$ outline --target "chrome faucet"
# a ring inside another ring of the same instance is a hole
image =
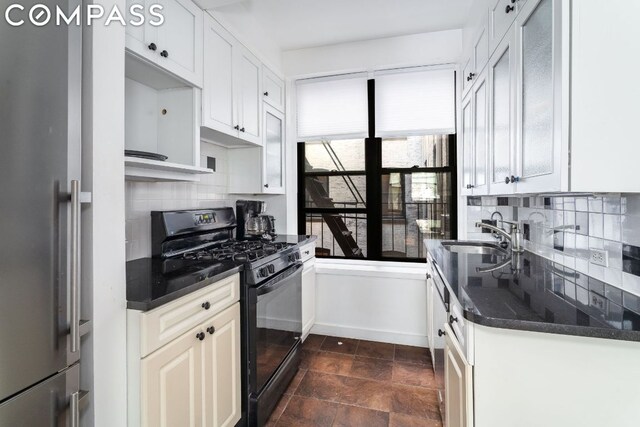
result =
[[[480,222],[476,222],[476,227],[483,228],[490,230],[507,240],[511,243],[511,250],[516,253],[520,253],[524,252],[522,245],[523,238],[519,223],[512,221],[503,220],[500,222],[505,223],[510,225],[510,232],[508,233],[504,230],[498,227],[486,223]]]

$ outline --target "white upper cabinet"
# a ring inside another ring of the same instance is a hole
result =
[[[237,136],[238,113],[234,94],[234,59],[235,39],[213,19],[205,14],[204,47],[204,84],[202,104],[203,105],[202,124],[207,127],[230,135]]]
[[[462,143],[462,182],[461,195],[484,195],[488,193],[488,155],[489,151],[488,126],[488,88],[486,70],[478,76],[468,95],[462,102],[462,126],[463,130]]]
[[[489,58],[489,49],[486,25],[486,19],[482,21],[482,22],[473,39],[473,43],[470,49],[470,54],[467,60],[463,61],[462,75],[463,97],[475,82],[487,63]]]
[[[160,4],[163,8],[164,24],[157,26],[151,25],[158,19],[150,15],[145,16],[145,24],[140,26],[127,25],[126,30],[126,47],[128,51],[162,68],[196,87],[202,87],[203,81],[202,47],[203,43],[203,11],[190,0],[163,0],[155,1],[145,0],[144,4],[146,13],[152,4]],[[140,3],[132,0],[127,0],[129,19],[139,20],[131,15],[129,6]]]
[[[489,46],[490,52],[493,52],[500,42],[516,18],[518,4],[518,0],[491,0],[489,8],[489,23],[488,27],[489,37]]]
[[[462,102],[462,157],[462,180],[461,195],[473,195],[474,164],[473,166],[473,121],[472,100],[472,96],[468,95]]]
[[[507,194],[515,192],[516,184],[511,182],[511,178],[515,173],[515,139],[516,131],[515,92],[516,72],[515,33],[510,30],[510,37],[505,38],[497,48],[489,63],[488,69],[489,89],[489,138],[490,142],[489,181],[490,191],[502,194]]]
[[[205,14],[204,59],[204,77],[202,126],[245,141],[255,145],[261,145],[262,139],[262,64],[211,16]]]
[[[237,57],[238,63],[237,67],[238,73],[238,89],[240,138],[258,145],[261,144],[261,108],[262,104],[261,85],[261,62],[247,50],[243,48],[239,48]]]
[[[285,102],[285,86],[284,81],[277,76],[277,75],[267,68],[263,66],[263,100],[267,103],[280,111],[284,112]]]
[[[562,67],[560,21],[561,5],[559,0],[530,0],[523,8],[516,21],[517,48],[519,53],[519,59],[517,71],[517,159],[517,192],[522,193],[549,191],[561,191],[562,151],[563,140],[562,135],[563,102],[562,89]]]
[[[486,76],[486,71],[479,75],[478,79],[471,90],[472,91],[474,148],[474,168],[473,191],[473,195],[481,195],[488,194],[488,154],[489,150],[488,131],[488,92]]]
[[[265,132],[263,148],[263,154],[264,164],[263,168],[264,178],[264,192],[269,193],[284,194],[284,182],[285,178],[284,173],[285,154],[284,133],[284,115],[271,107],[265,107],[264,116],[264,126]]]

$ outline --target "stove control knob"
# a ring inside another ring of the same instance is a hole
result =
[[[259,277],[266,277],[269,275],[269,271],[267,267],[263,267],[259,269],[258,273]]]
[[[273,264],[271,264],[267,266],[268,270],[269,273],[272,274],[275,272],[275,268]]]

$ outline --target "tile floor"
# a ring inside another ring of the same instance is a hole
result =
[[[301,367],[272,414],[267,426],[323,427],[338,426],[352,427],[403,426],[442,427],[438,399],[438,391],[428,350],[423,348],[341,338],[310,335],[303,345]]]

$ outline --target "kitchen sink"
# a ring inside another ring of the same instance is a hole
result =
[[[441,244],[447,250],[453,253],[475,254],[492,255],[508,255],[507,251],[496,244],[488,242],[476,241],[464,241],[452,240],[450,241],[442,241]]]

